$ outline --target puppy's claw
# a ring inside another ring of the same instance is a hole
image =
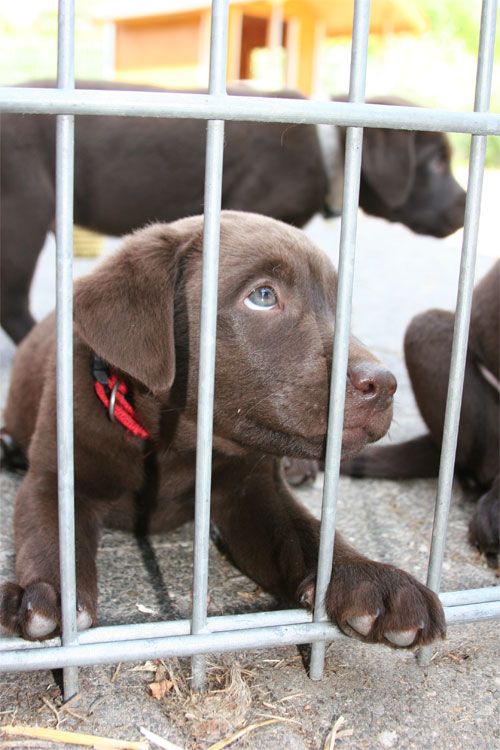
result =
[[[315,581],[313,577],[309,577],[300,585],[298,592],[298,600],[300,605],[312,612],[314,608],[315,596]]]
[[[313,610],[314,606],[314,592],[309,589],[302,594],[299,601],[301,606],[311,611]]]
[[[347,617],[347,622],[351,628],[363,636],[367,636],[371,631],[374,623],[378,614],[373,615],[366,615],[348,618]]]
[[[384,638],[394,645],[400,647],[408,647],[412,645],[415,640],[418,630],[416,629],[412,629],[404,631],[393,631],[395,632],[388,631],[384,633]]]
[[[77,617],[76,619],[77,631],[82,631],[90,628],[93,622],[90,613],[79,604],[77,604]]]

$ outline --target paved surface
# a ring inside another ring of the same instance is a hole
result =
[[[490,750],[500,744],[500,642],[498,621],[450,627],[447,640],[437,646],[430,667],[418,667],[413,653],[363,645],[346,639],[329,646],[325,679],[316,683],[309,680],[305,667],[309,649],[292,647],[209,658],[209,691],[193,696],[187,688],[188,665],[185,660],[166,662],[167,694],[158,701],[146,689],[157,673],[158,664],[133,664],[80,670],[80,694],[67,710],[63,708],[59,689],[50,671],[2,675],[0,682],[0,724],[26,723],[138,741],[141,725],[184,748],[205,748],[237,731],[275,716],[284,720],[248,731],[234,746],[244,748],[323,748],[330,729],[341,716],[345,720],[336,741],[338,747],[357,749],[400,748],[482,748]],[[443,241],[417,236],[404,228],[360,215],[353,330],[392,367],[399,380],[392,439],[400,439],[423,430],[410,391],[400,351],[405,327],[413,314],[433,306],[454,308],[461,232]],[[151,550],[141,550],[127,534],[105,532],[99,551],[100,624],[147,621],[165,616],[186,617],[190,608],[192,526],[188,526],[169,536],[153,539]],[[425,579],[436,482],[432,480],[380,481],[341,479],[339,527],[348,539],[367,555],[394,563]],[[443,575],[444,591],[498,584],[497,574],[467,544],[466,533],[471,504],[459,485],[455,483]],[[272,607],[274,602],[212,549],[210,561],[210,614],[252,611]],[[479,277],[491,266],[498,251],[498,235],[492,230],[500,187],[500,174],[488,174],[477,268]],[[0,581],[12,578],[11,514],[18,478],[4,471],[0,476],[2,495],[0,510]],[[32,303],[38,317],[53,306],[53,242],[48,242],[37,270]],[[338,244],[339,222],[316,219],[306,229],[327,253]],[[302,501],[319,513],[321,494],[321,476],[314,487],[300,492]],[[3,401],[13,350],[4,337],[1,341]],[[76,260],[75,273],[86,272],[94,261]],[[151,560],[157,563],[156,578],[151,576]]]

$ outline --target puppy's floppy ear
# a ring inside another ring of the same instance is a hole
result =
[[[112,366],[140,381],[155,393],[167,391],[172,385],[175,374],[174,315],[174,296],[181,250],[187,239],[168,224],[157,224],[138,231],[126,238],[121,248],[88,276],[80,279],[75,283],[74,304],[74,320],[78,333],[94,352]]]
[[[409,131],[373,128],[365,128],[363,140],[362,169],[363,176],[387,206],[393,209],[400,207],[407,201],[414,182],[416,163],[415,131]]]

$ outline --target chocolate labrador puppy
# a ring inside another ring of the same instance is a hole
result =
[[[151,221],[170,221],[203,212],[206,127],[204,120],[83,116],[75,118],[75,180],[74,223],[109,235],[120,236]],[[328,204],[328,212],[340,210],[345,128],[307,125],[227,121],[225,131],[222,207],[261,213],[301,227]],[[1,284],[1,326],[17,344],[35,324],[29,310],[29,291],[36,261],[55,216],[55,116],[3,114],[2,118],[0,223],[2,259]],[[366,128],[364,136],[360,206],[369,213],[406,224],[415,231],[444,237],[463,225],[465,194],[450,172],[450,147],[444,134]],[[159,91],[150,87],[90,81],[79,83],[79,88]],[[296,92],[280,92],[274,96],[300,97]],[[54,87],[54,81],[41,81],[32,85]],[[326,131],[331,138],[317,137]],[[232,92],[252,94],[248,89]]]
[[[499,520],[500,510],[499,493],[500,369],[500,262],[499,260],[476,286],[473,294],[467,359],[455,465],[457,474],[470,485],[477,488],[479,499],[469,526],[470,541],[484,554],[495,556],[499,550]],[[373,447],[366,450],[358,457],[342,466],[342,471],[351,475],[387,478],[434,477],[438,474],[454,323],[454,314],[441,310],[431,310],[417,316],[411,321],[405,336],[404,350],[407,367],[419,409],[429,430],[428,434],[400,444]]]
[[[321,458],[324,452],[337,279],[333,266],[301,231],[272,219],[246,213],[222,212],[211,520],[235,564],[264,588],[292,603],[308,606],[313,602],[320,523],[294,498],[283,477],[282,456]],[[100,529],[106,525],[143,533],[165,532],[193,518],[203,217],[193,217],[170,224],[156,224],[126,237],[120,251],[75,284],[74,321],[76,539],[78,628],[87,628],[97,623],[96,549]],[[0,621],[10,631],[29,639],[45,638],[57,632],[60,624],[57,525],[54,316],[50,316],[35,327],[17,351],[5,416],[6,430],[27,454],[30,466],[18,493],[15,512],[16,581],[1,588]],[[337,535],[334,561],[326,601],[329,618],[345,632],[364,641],[407,647],[432,641],[444,633],[444,615],[438,597],[410,575],[394,567],[367,559]],[[387,431],[391,418],[395,378],[353,337],[350,343],[342,454],[346,460]],[[107,416],[114,393],[114,422]]]

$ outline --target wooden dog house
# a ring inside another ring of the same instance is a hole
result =
[[[258,79],[257,84],[262,88],[292,87],[310,95],[316,88],[318,57],[323,41],[330,36],[351,34],[354,0],[229,0],[227,81]],[[145,0],[140,4],[122,0],[100,12],[99,20],[105,24],[108,66],[107,77],[124,81],[150,83],[173,88],[208,86],[210,30],[210,3],[202,0]],[[413,0],[372,0],[370,33],[421,33],[429,26]],[[255,52],[261,52],[263,76],[255,72]]]

